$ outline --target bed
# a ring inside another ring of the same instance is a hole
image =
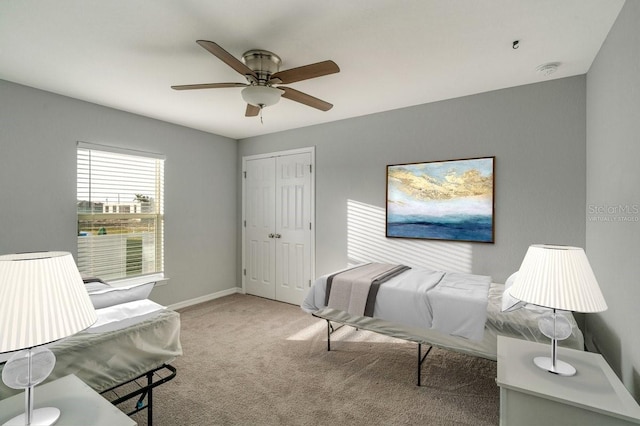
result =
[[[503,296],[505,284],[491,283],[490,278],[467,274],[456,274],[455,279],[462,283],[467,278],[471,283],[489,280],[487,284],[485,320],[480,324],[483,332],[479,335],[473,333],[471,338],[441,331],[434,327],[435,318],[430,318],[431,323],[418,324],[415,318],[432,316],[438,312],[447,311],[433,306],[441,302],[436,299],[430,300],[425,295],[438,288],[439,282],[426,288],[421,285],[416,286],[414,282],[424,276],[424,280],[433,282],[433,272],[439,272],[446,277],[446,272],[429,270],[424,268],[411,268],[410,270],[391,278],[381,286],[372,316],[358,315],[339,309],[328,307],[326,294],[327,282],[335,273],[322,276],[315,281],[306,296],[301,306],[304,311],[327,322],[327,349],[331,351],[331,334],[337,329],[332,323],[348,326],[418,343],[418,386],[421,384],[421,366],[432,347],[436,347],[497,361],[497,335],[503,335],[532,341],[549,343],[549,339],[542,335],[537,324],[540,315],[548,311],[535,307],[512,304],[504,311]],[[584,351],[584,338],[575,320],[570,312],[563,312],[572,325],[572,332],[569,338],[560,341],[559,345]],[[400,297],[391,296],[391,300],[381,300],[390,294],[382,291],[386,286],[404,294]],[[448,312],[446,318],[465,317],[465,313]],[[389,307],[395,304],[395,311],[390,313],[389,309],[384,310],[385,304]],[[422,345],[428,345],[429,349],[422,355]],[[405,281],[410,281],[408,290]],[[417,314],[412,312],[417,310],[422,311]],[[514,274],[507,282],[514,279]],[[415,302],[422,299],[423,303]],[[408,280],[410,274],[413,278]]]
[[[74,374],[99,393],[110,393],[109,400],[115,405],[131,401],[134,407],[125,410],[129,415],[146,409],[148,424],[153,424],[153,389],[175,377],[176,369],[169,364],[183,353],[180,341],[180,314],[147,299],[138,299],[148,294],[153,285],[143,290],[137,285],[130,288],[121,287],[110,290],[104,287],[88,288],[98,316],[97,322],[86,330],[48,345],[56,357],[55,367],[46,381],[54,380],[70,374]],[[0,382],[0,400],[22,391],[12,389]],[[13,353],[0,354],[0,372],[6,361]],[[118,389],[127,389],[124,393]]]

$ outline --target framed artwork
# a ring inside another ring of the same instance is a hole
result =
[[[411,238],[494,243],[494,157],[466,159],[393,165],[387,165],[386,237]]]

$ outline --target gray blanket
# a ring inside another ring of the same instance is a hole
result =
[[[327,279],[325,305],[333,308],[348,312],[355,315],[361,315],[373,317],[376,298],[380,285],[410,268],[403,265],[397,265],[374,263],[361,265],[351,269],[331,275]]]

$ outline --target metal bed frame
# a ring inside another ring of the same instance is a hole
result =
[[[422,355],[422,348],[423,342],[417,340],[409,339],[404,339],[402,340],[412,341],[418,344],[417,363],[417,386],[421,386],[421,381],[422,366],[426,358],[433,348],[433,345],[428,345],[429,347],[426,352]],[[331,351],[331,334],[332,334],[344,326],[348,325],[358,330],[361,328],[347,323],[340,323],[334,320],[337,323],[342,325],[335,327],[331,324],[331,320],[312,314],[315,317],[324,319],[327,323],[327,351]],[[373,332],[380,333],[378,331],[372,330],[367,330]]]
[[[422,367],[433,347],[487,359],[497,361],[496,347],[492,336],[504,335],[534,341],[549,341],[543,336],[538,334],[537,320],[533,322],[527,309],[505,313],[501,312],[501,299],[503,288],[500,284],[492,284],[489,290],[488,314],[485,332],[485,336],[482,341],[466,343],[466,339],[454,336],[441,335],[434,330],[411,327],[373,317],[354,316],[340,310],[322,308],[314,312],[310,312],[312,316],[327,321],[327,351],[331,351],[331,334],[343,326],[348,325],[356,330],[361,329],[415,343],[418,347],[417,376],[417,385],[421,387],[422,379]],[[561,341],[562,346],[580,350],[584,350],[584,337],[572,317],[573,328],[572,335],[568,339]],[[423,345],[429,347],[423,355]],[[335,328],[333,323],[341,325]],[[514,322],[514,326],[506,326]],[[522,326],[524,331],[519,331]],[[510,317],[502,317],[503,314]]]
[[[104,396],[111,392],[115,395],[115,399],[106,398],[115,406],[125,403],[133,398],[138,397],[133,410],[124,412],[130,416],[146,409],[147,411],[147,426],[153,426],[153,389],[171,380],[176,376],[177,372],[176,368],[168,364],[163,364],[162,366],[155,368],[132,379],[100,392]],[[117,391],[128,385],[135,385],[139,387],[121,396],[119,396]]]

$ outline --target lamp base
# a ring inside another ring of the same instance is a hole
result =
[[[60,418],[60,409],[53,407],[44,407],[46,408],[33,409],[30,426],[46,426],[53,425]],[[26,425],[26,412],[13,418],[4,424],[3,426],[22,426]]]
[[[552,358],[548,357],[535,357],[533,361],[538,367],[551,373],[556,374],[562,376],[572,376],[576,374],[576,369],[568,363],[560,360],[556,360],[556,364],[554,369]]]

